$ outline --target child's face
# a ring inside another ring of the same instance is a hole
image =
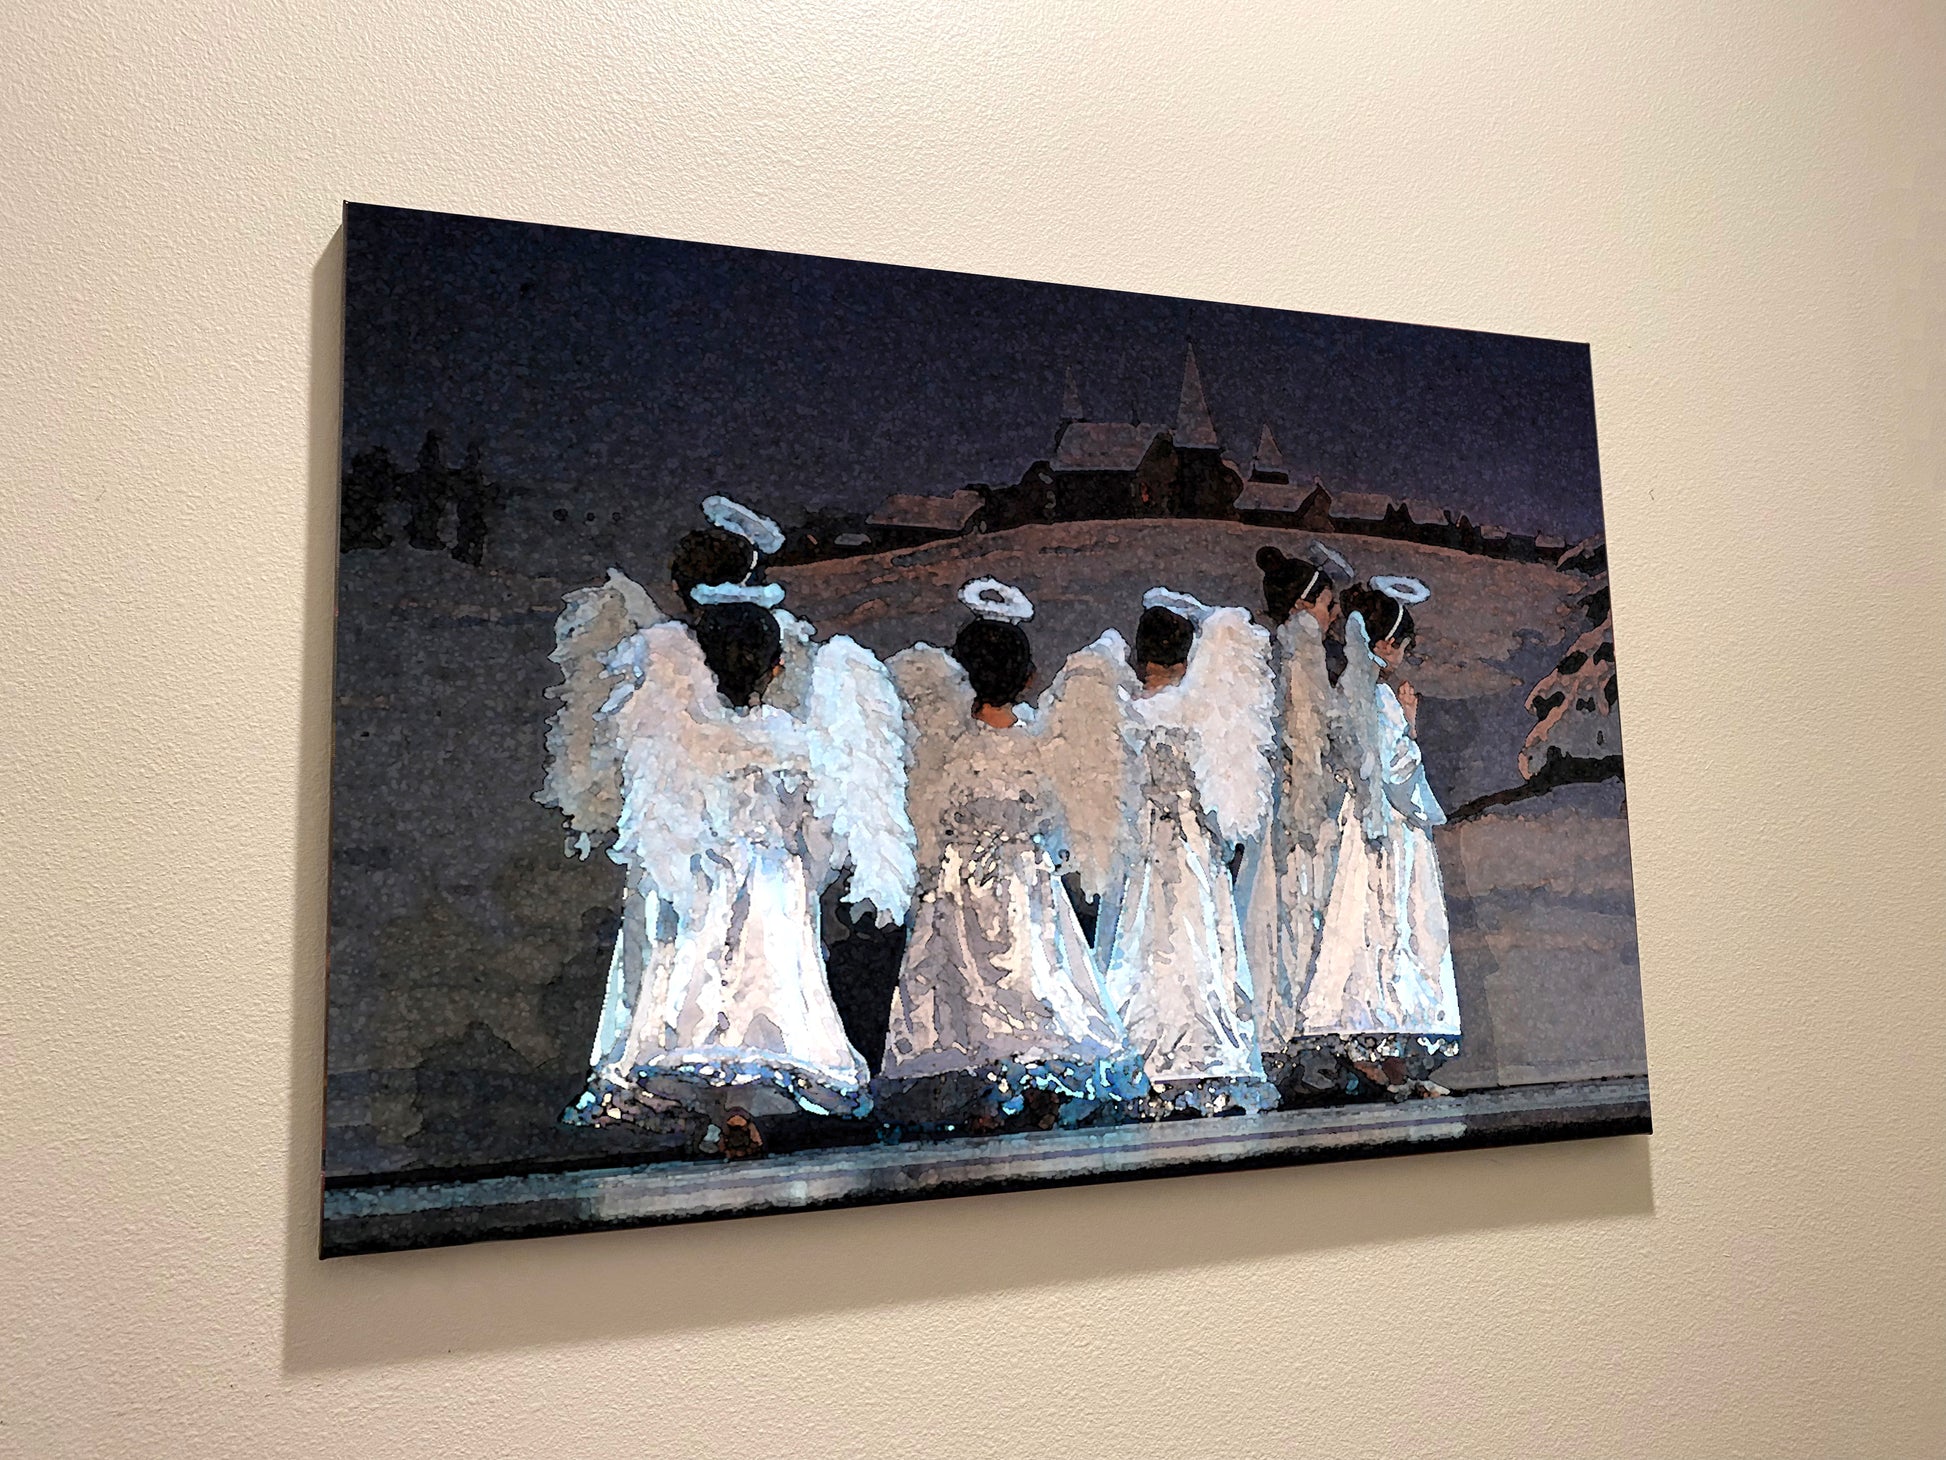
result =
[[[1373,651],[1389,670],[1396,672],[1404,667],[1407,657],[1407,647],[1394,640],[1385,639],[1373,646]]]

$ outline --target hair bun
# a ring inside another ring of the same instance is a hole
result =
[[[1270,545],[1264,545],[1256,554],[1256,562],[1261,572],[1269,573],[1287,566],[1292,560],[1275,547]]]

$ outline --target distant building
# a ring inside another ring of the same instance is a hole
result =
[[[773,560],[781,566],[868,553],[876,550],[863,513],[820,509],[809,513],[801,525],[788,533],[785,547]]]
[[[1407,499],[1393,505],[1388,512],[1388,524],[1396,529],[1395,535],[1402,539],[1455,548],[1459,545],[1459,531],[1455,518],[1444,508],[1420,499]]]
[[[1382,495],[1359,492],[1348,492],[1331,497],[1329,501],[1328,518],[1333,531],[1383,536],[1394,535],[1386,529],[1393,518],[1394,501]]]
[[[1562,539],[1481,523],[1430,500],[1359,491],[1331,492],[1320,477],[1295,483],[1270,426],[1263,423],[1247,468],[1225,455],[1193,347],[1186,349],[1174,423],[1087,419],[1072,371],[1067,376],[1058,420],[1047,455],[1030,463],[1014,483],[974,483],[953,492],[891,494],[869,515],[815,512],[791,538],[780,564],[913,547],[981,532],[998,532],[1040,523],[1147,518],[1192,518],[1239,521],[1256,527],[1371,536],[1523,561],[1559,562],[1588,571],[1592,553],[1569,554]]]
[[[353,454],[342,479],[340,550],[383,549],[395,541],[394,525],[402,526],[407,544],[422,551],[446,551],[457,560],[478,567],[483,561],[490,534],[507,507],[510,490],[486,476],[481,443],[469,441],[460,467],[449,466],[439,432],[429,429],[422,441],[413,471],[400,471],[383,445]],[[447,523],[454,524],[453,543],[446,543]]]
[[[982,529],[987,506],[984,496],[969,487],[946,495],[892,494],[867,518],[865,538],[876,551],[916,546],[927,542],[966,535]]]
[[[1071,376],[1049,456],[1028,466],[1016,485],[990,489],[988,526],[995,531],[1035,522],[1161,517],[1237,518],[1237,501],[1244,488],[1243,472],[1224,457],[1193,349],[1187,350],[1175,424],[1085,420]]]
[[[1317,477],[1310,484],[1293,484],[1269,426],[1263,425],[1259,442],[1243,487],[1235,505],[1238,518],[1252,525],[1331,532],[1329,513],[1331,496]]]
[[[1266,422],[1261,429],[1258,446],[1251,463],[1248,478],[1249,482],[1276,484],[1290,482],[1289,474],[1269,426]]]
[[[1247,481],[1236,505],[1239,519],[1251,525],[1322,532],[1334,531],[1329,516],[1331,497],[1319,484],[1284,484]]]

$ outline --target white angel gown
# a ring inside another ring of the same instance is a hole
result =
[[[1340,819],[1337,869],[1323,927],[1317,968],[1301,1001],[1305,1037],[1335,1043],[1345,1058],[1371,1061],[1400,1058],[1412,1078],[1424,1078],[1440,1061],[1459,1053],[1461,1026],[1443,887],[1430,829],[1445,823],[1444,813],[1426,780],[1420,752],[1394,690],[1378,681],[1362,618],[1354,613],[1347,621],[1348,666],[1340,683],[1356,764]]]
[[[924,1125],[1017,1114],[1035,1089],[1053,1095],[1062,1121],[1082,1120],[1100,1107],[1143,1095],[1147,1087],[1059,876],[1075,871],[1089,895],[1099,895],[1107,882],[1133,768],[1117,698],[1123,694],[1114,646],[1098,644],[1073,656],[1034,714],[1008,729],[973,720],[974,698],[963,669],[942,651],[921,643],[888,662],[907,707],[912,818],[919,845],[920,879],[877,1086],[883,1118]]]
[[[1288,1078],[1318,1089],[1331,1089],[1332,1078],[1308,1079],[1304,1064],[1301,1000],[1315,970],[1325,914],[1336,869],[1344,785],[1335,770],[1342,761],[1337,692],[1329,682],[1322,630],[1313,615],[1299,610],[1277,628],[1273,652],[1276,670],[1272,805],[1266,833],[1249,847],[1238,875],[1239,898],[1244,908],[1245,944],[1254,981],[1257,1032],[1267,1075],[1282,1085]]]
[[[1252,978],[1229,867],[1231,849],[1258,836],[1269,810],[1271,686],[1266,634],[1236,608],[1211,610],[1199,625],[1181,682],[1131,701],[1131,727],[1141,755],[1141,789],[1121,883],[1104,907],[1098,944],[1106,948],[1104,979],[1153,1089],[1147,1114],[1252,1112],[1276,1106],[1277,1092],[1265,1079],[1254,1022]]]
[[[587,738],[617,760],[621,789],[613,857],[628,869],[622,921],[593,1050],[589,1088],[565,1118],[581,1124],[659,1118],[679,1110],[715,1116],[737,1106],[757,1115],[798,1108],[817,1114],[858,1115],[869,1109],[867,1066],[847,1040],[829,989],[818,931],[818,892],[842,864],[854,867],[849,899],[894,920],[904,917],[912,879],[911,831],[903,806],[903,747],[897,699],[882,665],[848,638],[818,647],[800,684],[801,717],[768,703],[737,711],[724,702],[687,626],[666,621],[630,635],[607,658],[605,670],[617,683]]]
[[[623,810],[624,708],[651,673],[655,643],[672,648],[680,639],[701,662],[688,626],[662,614],[644,588],[613,568],[602,586],[572,591],[556,625],[556,645],[550,657],[562,668],[562,683],[547,691],[561,706],[548,725],[548,777],[536,800],[562,809],[572,833],[570,848],[587,857],[597,840],[615,832]],[[658,986],[657,963],[666,957],[668,903],[631,876],[625,886],[620,928],[612,951],[603,1007],[591,1052],[591,1089],[567,1114],[575,1122],[640,1117],[654,1105],[635,1098],[625,1081],[600,1075],[625,1068],[642,988]],[[772,609],[783,647],[780,671],[761,696],[764,707],[803,719],[811,702],[812,668],[817,651],[811,626],[781,608]],[[813,816],[803,824],[808,863],[819,889],[837,867],[828,824]],[[882,669],[847,639],[844,663],[884,682]],[[901,806],[887,813],[894,838],[910,838]],[[878,696],[880,717],[897,714],[888,683]],[[619,846],[610,855],[627,864],[628,856]]]

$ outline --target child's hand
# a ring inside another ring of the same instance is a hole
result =
[[[1419,703],[1419,695],[1411,684],[1401,680],[1397,686],[1396,693],[1407,722],[1408,730],[1416,736],[1416,720]]]

